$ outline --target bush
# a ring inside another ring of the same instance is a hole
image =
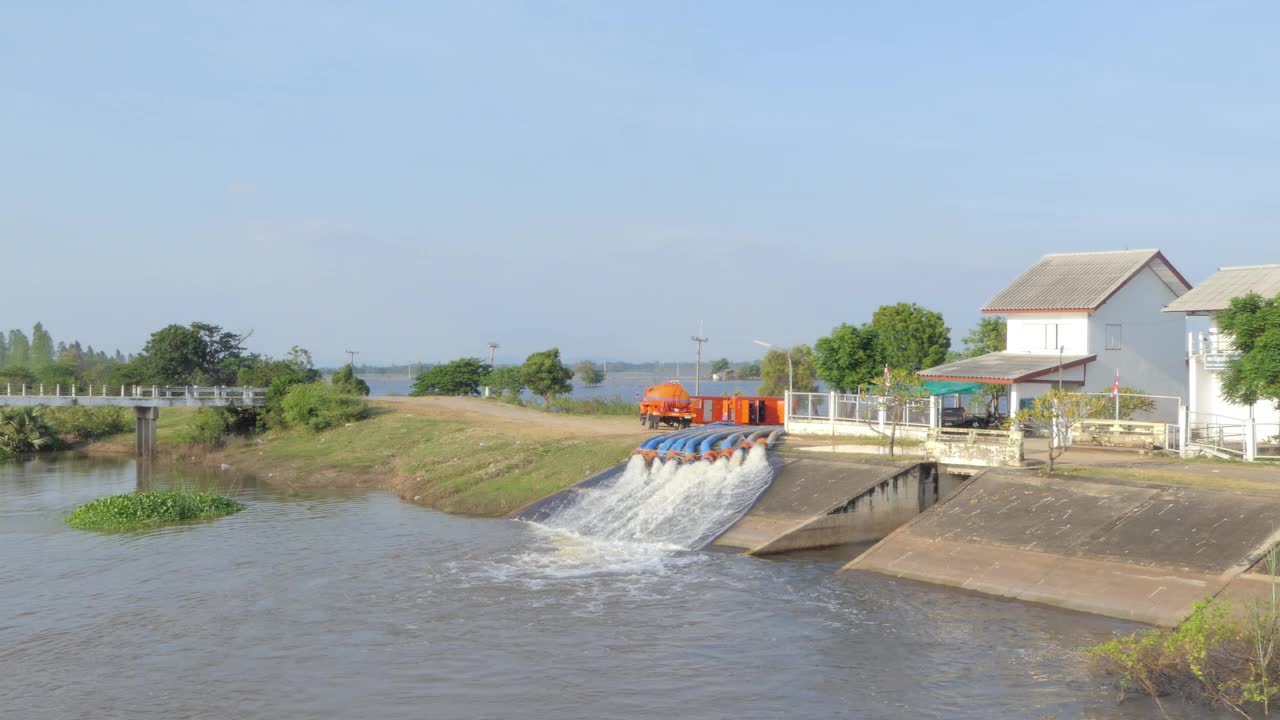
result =
[[[347,364],[333,375],[331,382],[334,387],[347,393],[353,395],[368,396],[370,393],[370,388],[366,382],[354,374],[353,365]]]
[[[182,491],[151,491],[132,493],[101,498],[81,506],[66,517],[67,524],[73,528],[87,530],[126,530],[174,523],[186,520],[210,519],[235,513],[244,509],[243,505],[229,498],[207,494]]]
[[[626,401],[616,396],[610,399],[598,398],[590,398],[574,399],[566,397],[553,397],[545,406],[548,411],[582,415],[639,416],[638,403],[631,401]]]
[[[220,446],[228,432],[229,428],[226,415],[216,408],[200,408],[194,414],[190,423],[177,431],[177,438],[180,443],[190,446],[200,445],[214,447]]]
[[[336,388],[322,383],[313,383],[291,387],[281,404],[285,423],[291,426],[303,426],[315,431],[319,431],[364,418],[368,413],[368,405],[363,399],[347,394]]]
[[[1249,710],[1259,705],[1263,715],[1269,715],[1269,704],[1280,695],[1280,660],[1275,656],[1280,648],[1280,595],[1276,577],[1277,555],[1274,548],[1266,558],[1271,577],[1271,593],[1269,598],[1249,604],[1245,613],[1233,613],[1231,605],[1210,599],[1197,603],[1189,617],[1175,630],[1149,630],[1122,637],[1089,649],[1089,653],[1102,670],[1119,676],[1122,691],[1137,691],[1157,699],[1172,695],[1191,701],[1225,705],[1245,717],[1253,717]]]
[[[70,406],[45,409],[43,414],[48,425],[56,432],[65,438],[72,437],[80,441],[86,441],[118,434],[128,431],[131,427],[131,421],[127,410],[119,407],[100,407]]]

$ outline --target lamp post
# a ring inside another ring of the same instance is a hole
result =
[[[1062,390],[1062,380],[1063,382],[1062,373],[1064,346],[1060,345],[1059,348],[1058,380],[1058,389],[1060,393]]]
[[[793,370],[791,353],[789,349],[786,351],[788,366],[788,391],[793,393]],[[779,349],[771,343],[759,340],[753,340],[754,343],[771,349]]]

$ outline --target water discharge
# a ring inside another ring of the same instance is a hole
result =
[[[709,462],[704,460],[686,463],[675,460],[647,462],[642,456],[633,456],[624,472],[612,481],[577,492],[573,500],[542,521],[543,526],[587,540],[615,546],[641,544],[669,551],[696,550],[708,545],[747,512],[772,481],[774,471],[764,446],[757,447]]]

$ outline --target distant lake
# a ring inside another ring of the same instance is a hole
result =
[[[635,400],[650,386],[670,379],[641,376],[620,376],[608,376],[603,383],[597,386],[585,386],[575,381],[570,398],[593,398]],[[730,395],[739,391],[746,395],[754,395],[761,384],[760,380],[738,381],[714,381],[703,379],[700,383],[700,394],[706,396],[717,396]],[[372,396],[409,395],[413,381],[406,377],[390,378],[384,375],[372,376],[362,376],[370,386]],[[678,379],[690,394],[694,393],[694,378]]]

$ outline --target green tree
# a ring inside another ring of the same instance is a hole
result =
[[[478,358],[461,358],[445,364],[434,366],[417,376],[411,394],[416,396],[429,395],[478,395],[489,371],[489,366]]]
[[[1218,316],[1218,329],[1229,338],[1238,355],[1229,362],[1226,372],[1222,376],[1222,393],[1224,397],[1239,405],[1252,406],[1265,398],[1280,408],[1280,295],[1267,299],[1255,293],[1231,299],[1229,307]]]
[[[521,366],[506,366],[492,370],[486,381],[494,395],[510,400],[518,399],[524,388],[524,383]]]
[[[368,405],[363,399],[322,383],[311,383],[292,386],[281,403],[285,422],[291,426],[302,426],[314,431],[319,431],[364,418],[368,413]]]
[[[1049,456],[1048,471],[1053,472],[1056,462],[1069,448],[1068,440],[1071,427],[1083,420],[1096,416],[1105,409],[1108,400],[1102,397],[1056,389],[1052,389],[1034,399],[1030,406],[1017,412],[1014,419],[1018,425],[1042,428],[1049,434]]]
[[[816,373],[813,351],[810,346],[802,344],[791,347],[789,351],[772,349],[767,352],[761,364],[761,377],[763,381],[758,390],[759,394],[765,396],[781,396],[788,388],[788,376],[789,368],[791,373],[792,389],[796,392],[813,392],[817,390]],[[788,363],[788,352],[791,358],[790,369]]]
[[[1007,324],[1005,318],[1001,317],[985,316],[978,323],[963,339],[964,350],[963,357],[968,358],[984,355],[989,353],[1007,351]]]
[[[861,386],[874,383],[883,376],[884,357],[876,331],[869,324],[858,327],[845,323],[833,329],[830,336],[820,338],[815,345],[815,363],[817,374],[826,384],[840,392],[849,392]]]
[[[37,322],[33,328],[30,345],[28,364],[33,369],[38,370],[54,362],[54,343],[50,334],[46,331],[41,323]]]
[[[334,387],[354,395],[367,396],[370,394],[370,386],[362,379],[355,375],[354,369],[351,364],[347,364],[332,376],[331,382]]]
[[[890,458],[895,455],[896,437],[898,428],[906,419],[911,406],[929,397],[929,393],[916,373],[904,368],[891,368],[888,379],[882,373],[879,379],[879,393],[885,405],[886,417],[890,424],[889,442],[888,446]]]
[[[28,366],[30,345],[28,338],[21,330],[9,330],[8,345],[7,367],[24,367]]]
[[[321,373],[315,369],[311,354],[304,348],[293,346],[286,357],[279,359],[251,355],[245,358],[237,374],[236,385],[251,387],[266,387],[265,407],[253,418],[254,424],[260,427],[281,427],[285,425],[282,403],[291,388],[297,385],[315,383],[321,379]],[[230,423],[233,427],[242,428],[247,419],[236,418],[237,422]]]
[[[0,332],[0,368],[6,367],[8,363],[8,344],[7,339],[4,333]]]
[[[133,362],[138,364],[136,375],[141,378],[139,384],[185,385],[230,385],[235,381],[243,359],[243,342],[249,335],[238,335],[211,324],[195,322],[188,326],[173,324],[153,333],[140,354]]]
[[[730,361],[726,358],[721,358],[712,362],[710,369],[711,373],[716,374],[722,373],[730,368]]]
[[[742,363],[737,366],[736,377],[740,380],[761,378],[761,366],[757,363]]]
[[[597,386],[601,384],[605,378],[605,370],[599,365],[585,360],[574,366],[574,376],[581,380],[586,386]]]
[[[893,368],[903,368],[917,371],[944,363],[951,345],[949,331],[941,314],[912,303],[898,303],[880,307],[873,315],[871,325],[879,338],[885,361]]]
[[[530,354],[522,367],[522,379],[525,386],[534,394],[542,397],[545,403],[549,403],[552,397],[570,393],[573,387],[569,381],[574,377],[574,372],[562,363],[558,347]]]

